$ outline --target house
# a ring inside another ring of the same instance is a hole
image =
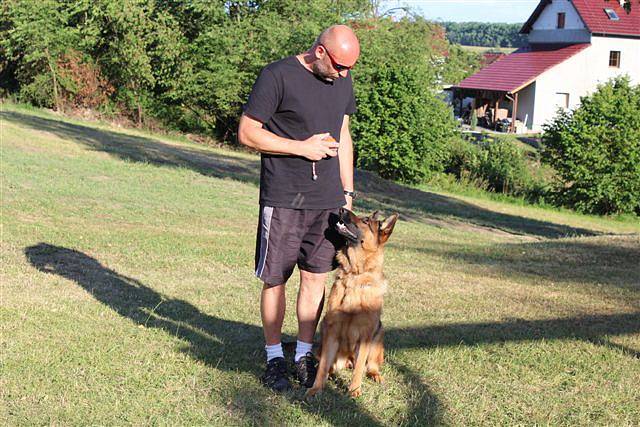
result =
[[[619,75],[629,75],[633,84],[640,84],[640,0],[542,0],[522,28],[521,33],[528,35],[529,46],[520,49],[481,69],[452,88],[454,103],[461,111],[464,98],[473,98],[473,105],[479,118],[485,118],[491,124],[505,118],[511,131],[522,132],[541,131],[544,124],[554,117],[559,108],[572,109],[579,105],[581,97],[594,92],[599,84]]]

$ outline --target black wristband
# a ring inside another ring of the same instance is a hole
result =
[[[356,199],[357,195],[358,194],[354,191],[351,191],[345,190],[343,191],[344,195],[349,196],[353,199]]]

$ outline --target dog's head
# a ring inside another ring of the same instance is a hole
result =
[[[372,215],[358,217],[354,213],[347,209],[341,208],[339,212],[339,218],[335,225],[337,232],[345,238],[348,246],[355,247],[360,246],[367,251],[374,251],[378,249],[386,243],[392,232],[399,215],[395,214],[383,219],[376,210]]]

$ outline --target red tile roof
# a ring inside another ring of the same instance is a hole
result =
[[[628,14],[625,9],[621,6],[618,0],[572,0],[573,3],[579,14],[591,32],[614,35],[625,35],[640,36],[640,1],[636,0],[631,0],[631,10]],[[606,8],[611,9],[619,16],[620,20],[610,20],[604,10]]]
[[[591,45],[586,43],[584,44],[562,45],[535,45],[521,49],[491,64],[459,83],[456,87],[461,88],[501,91],[514,93],[533,82],[538,76],[547,70],[573,56]]]
[[[570,0],[573,4],[579,15],[591,33],[611,35],[636,36],[640,36],[640,0],[631,0],[631,10],[629,14],[620,4],[618,0]],[[547,5],[552,2],[549,0],[541,0],[538,5],[521,30],[521,33],[529,33],[534,23]],[[618,16],[620,20],[611,20],[603,9],[612,9]]]

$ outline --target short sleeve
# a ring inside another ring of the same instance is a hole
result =
[[[280,102],[281,92],[278,82],[273,73],[268,68],[264,68],[253,86],[252,91],[247,102],[243,107],[243,112],[263,123],[268,122],[276,111]]]

